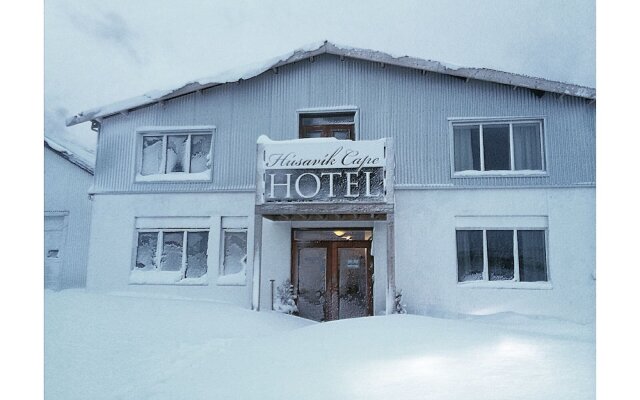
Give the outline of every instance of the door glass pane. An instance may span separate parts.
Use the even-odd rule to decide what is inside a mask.
[[[513,231],[509,230],[486,230],[489,280],[514,280],[514,275],[513,239]]]
[[[485,171],[498,170],[510,170],[510,150],[509,125],[484,125],[483,130],[484,159]]]
[[[326,287],[326,274],[327,252],[326,248],[302,248],[298,250],[298,302],[297,306],[301,317],[317,321],[324,321],[324,310]]]
[[[367,248],[338,248],[339,276],[339,319],[367,316],[367,267],[366,263],[367,255]]]

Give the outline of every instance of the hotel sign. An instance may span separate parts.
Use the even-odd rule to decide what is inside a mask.
[[[356,141],[329,139],[305,139],[285,141],[272,141],[265,138],[258,141],[258,183],[257,204],[267,203],[318,202],[328,203],[335,202],[381,203],[387,201],[387,189],[390,175],[387,170],[388,162],[388,140],[384,139],[371,141]]]

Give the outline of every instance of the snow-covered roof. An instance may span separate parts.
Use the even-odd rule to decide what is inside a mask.
[[[111,116],[119,113],[215,86],[249,79],[259,75],[270,69],[322,54],[329,54],[345,57],[376,62],[466,78],[491,82],[590,99],[596,99],[596,89],[588,87],[485,68],[462,67],[442,62],[416,58],[405,55],[394,55],[373,50],[338,45],[330,42],[325,41],[311,44],[266,61],[231,70],[218,75],[189,82],[177,88],[164,90],[155,90],[133,98],[80,112],[66,120],[67,126]]]
[[[66,147],[57,142],[52,139],[45,136],[44,139],[44,145],[59,155],[94,176],[94,162],[70,150]]]

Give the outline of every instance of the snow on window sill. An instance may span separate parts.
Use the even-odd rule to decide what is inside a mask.
[[[135,182],[145,182],[143,183],[152,182],[183,182],[196,181],[200,182],[207,181],[211,181],[211,170],[195,173],[179,172],[164,174],[142,175],[138,173],[135,178]]]
[[[497,177],[541,177],[548,176],[548,172],[540,170],[531,170],[497,171],[487,171],[467,170],[465,171],[455,171],[452,176],[454,178],[474,178]]]
[[[129,280],[129,284],[138,285],[152,284],[153,285],[175,285],[198,286],[208,285],[208,279],[207,274],[197,278],[183,278],[181,271],[146,271],[134,270],[130,272]]]
[[[216,284],[220,286],[246,286],[246,273],[244,270],[234,274],[222,275],[218,276]]]
[[[549,290],[553,288],[550,282],[526,282],[504,281],[468,281],[466,282],[458,282],[457,286],[461,288],[497,289],[521,289],[544,290]]]

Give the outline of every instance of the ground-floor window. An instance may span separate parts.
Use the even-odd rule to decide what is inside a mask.
[[[187,283],[191,281],[195,283],[201,282],[207,273],[207,255],[209,230],[161,229],[145,229],[137,231],[137,244],[135,264],[132,271],[130,279],[131,283]]]
[[[474,229],[472,230],[457,230],[456,235],[458,270],[458,282],[477,281],[505,281],[528,282],[548,282],[546,247],[546,230],[492,229]]]
[[[218,280],[218,284],[223,285],[246,285],[247,252],[248,232],[248,217],[222,217],[221,228],[221,239],[220,266]]]

